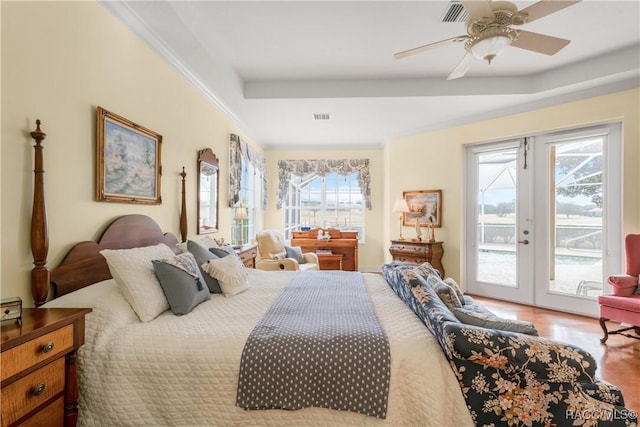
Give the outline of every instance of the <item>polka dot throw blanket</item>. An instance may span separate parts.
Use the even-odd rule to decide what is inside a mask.
[[[390,375],[390,353],[388,339],[377,317],[360,273],[329,271],[311,272],[299,271],[283,290],[249,336],[242,354],[237,397],[237,405],[246,409],[299,409],[312,406],[357,412],[380,418],[386,418]]]

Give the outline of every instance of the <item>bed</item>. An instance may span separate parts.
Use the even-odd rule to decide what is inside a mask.
[[[386,417],[378,418],[355,412],[316,407],[293,410],[246,410],[236,405],[240,361],[247,338],[260,320],[296,273],[247,269],[248,289],[229,298],[216,294],[195,307],[189,314],[177,316],[167,309],[151,321],[142,322],[114,278],[101,251],[148,247],[163,244],[176,254],[180,253],[177,237],[170,233],[164,233],[154,220],[144,215],[127,215],[117,218],[107,226],[98,242],[88,241],[75,244],[57,267],[50,271],[46,266],[48,239],[46,211],[44,204],[41,143],[45,136],[37,122],[39,127],[31,134],[36,142],[36,159],[31,237],[34,266],[31,285],[35,304],[39,307],[92,307],[92,312],[86,316],[85,343],[77,352],[77,379],[79,391],[78,424],[82,426],[211,426],[322,426],[335,425],[382,426],[469,426],[473,424],[457,381],[435,338],[396,295],[379,273],[344,273],[362,275],[364,287],[386,336],[390,353],[390,377]],[[75,414],[75,402],[66,402],[70,418]],[[187,235],[183,211],[180,223],[182,236]]]
[[[240,359],[247,337],[275,298],[296,273],[248,269],[249,290],[229,298],[217,295],[195,307],[187,316],[175,316],[169,309],[150,322],[141,322],[113,278],[104,278],[104,262],[94,257],[104,247],[125,247],[140,241],[150,245],[160,241],[172,243],[173,235],[161,233],[159,227],[149,217],[134,215],[119,218],[105,231],[100,242],[83,242],[74,247],[59,267],[50,272],[58,296],[43,307],[90,307],[94,310],[87,316],[85,345],[78,351],[79,401],[79,425],[183,425],[188,426],[211,425],[260,425],[323,426],[329,425],[458,426],[473,425],[457,382],[437,342],[420,321],[393,292],[380,274],[362,273],[366,288],[381,324],[388,336],[391,353],[391,378],[387,417],[382,419],[351,412],[319,408],[307,408],[295,411],[275,410],[245,410],[235,405]],[[92,281],[87,275],[88,271],[102,272],[97,283],[85,287],[77,280]],[[134,229],[146,236],[142,239],[132,237]],[[129,236],[119,243],[114,236]],[[77,256],[76,252],[85,253],[84,257]],[[74,266],[80,269],[74,274]]]

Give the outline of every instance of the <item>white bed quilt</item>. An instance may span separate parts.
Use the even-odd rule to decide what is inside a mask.
[[[141,324],[113,280],[102,282],[47,303],[45,307],[93,307],[93,312],[87,316],[85,343],[80,349],[78,358],[80,395],[79,426],[383,426],[473,426],[472,421],[453,372],[435,339],[418,319],[393,292],[380,274],[364,274],[365,282],[380,321],[388,336],[391,350],[391,381],[387,419],[382,420],[355,413],[319,408],[307,408],[295,411],[273,410],[247,411],[235,406],[240,359],[246,338],[283,286],[292,278],[293,272],[272,272],[249,269],[250,290],[229,298],[217,294],[187,315],[179,317],[167,311],[151,322]]]

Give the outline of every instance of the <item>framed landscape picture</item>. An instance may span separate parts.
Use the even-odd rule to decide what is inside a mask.
[[[100,201],[145,204],[161,204],[161,154],[162,136],[133,122],[97,106],[97,160],[96,199]]]
[[[407,191],[403,192],[403,197],[406,201],[410,211],[403,214],[403,226],[414,226],[417,220],[421,226],[428,226],[429,223],[432,223],[433,227],[441,227],[442,223],[441,215],[442,203],[442,190],[424,190],[420,191]]]

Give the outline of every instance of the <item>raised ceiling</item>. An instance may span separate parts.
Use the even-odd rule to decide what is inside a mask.
[[[442,17],[450,1],[282,1],[201,1],[103,2],[107,7],[226,113],[261,146],[272,149],[350,149],[380,147],[388,140],[399,137],[640,86],[640,1],[585,1],[521,27],[526,30],[568,39],[572,42],[553,57],[511,47],[489,64],[476,59],[464,78],[449,81],[445,79],[465,53],[462,44],[450,45],[399,60],[393,58],[395,52],[466,33],[463,22],[443,23]],[[330,120],[314,120],[313,114],[331,114]],[[520,10],[536,1],[515,1]]]

